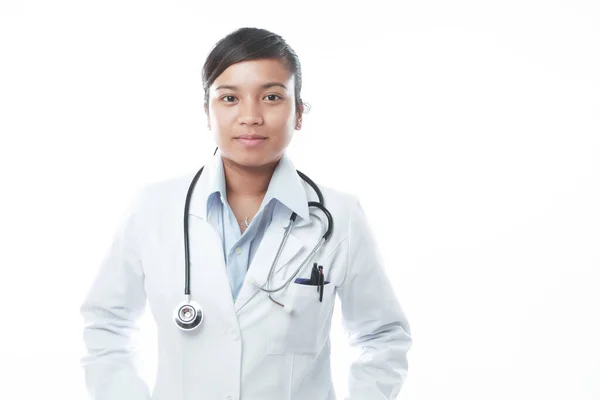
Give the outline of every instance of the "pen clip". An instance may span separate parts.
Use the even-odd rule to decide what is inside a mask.
[[[317,263],[315,262],[312,268],[311,276],[310,280],[311,282],[311,284],[318,285],[319,281],[319,272],[317,267]]]
[[[321,265],[319,265],[319,278],[320,296],[320,300],[318,301],[322,302],[324,289],[324,281],[323,266]]]

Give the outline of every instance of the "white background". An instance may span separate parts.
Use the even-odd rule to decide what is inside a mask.
[[[304,79],[302,98],[313,106],[288,150],[296,166],[319,183],[357,194],[375,230],[387,270],[410,321],[414,339],[408,379],[400,396],[401,400],[474,399],[600,399],[600,254],[600,116],[600,7],[598,1],[548,0],[376,2],[277,2],[123,1],[4,2],[0,3],[0,271],[0,399],[85,398],[85,388],[79,360],[83,353],[80,304],[131,194],[140,185],[200,168],[215,149],[202,108],[201,67],[215,41],[241,26],[258,26],[281,34],[301,57]],[[346,394],[347,367],[352,358],[337,314],[332,331],[334,379],[339,398]],[[144,320],[145,375],[151,385],[155,364],[153,323],[150,314]]]

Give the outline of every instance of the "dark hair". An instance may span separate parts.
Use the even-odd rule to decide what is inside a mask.
[[[295,87],[295,97],[296,113],[310,109],[310,105],[304,103],[301,98],[302,77],[300,61],[296,53],[285,41],[281,36],[264,29],[245,27],[231,33],[217,42],[206,59],[202,72],[203,88],[205,93],[204,104],[208,106],[209,89],[219,75],[230,66],[239,62],[258,59],[274,58],[280,60],[287,69],[294,75]]]

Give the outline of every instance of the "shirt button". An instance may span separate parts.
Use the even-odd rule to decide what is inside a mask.
[[[242,252],[242,248],[241,247],[237,247],[235,250],[235,251],[239,256]]]

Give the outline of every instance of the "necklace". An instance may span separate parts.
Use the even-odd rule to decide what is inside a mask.
[[[243,222],[244,223],[246,227],[248,227],[250,223],[249,220],[249,219],[247,216]],[[243,223],[239,220],[238,219],[238,224],[242,225],[240,224]]]

